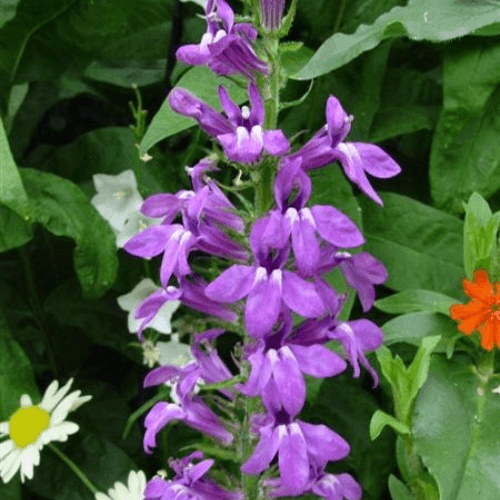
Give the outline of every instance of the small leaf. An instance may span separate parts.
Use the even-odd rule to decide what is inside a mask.
[[[416,289],[412,289],[397,293],[383,299],[380,299],[374,302],[375,307],[384,312],[392,314],[402,314],[421,311],[430,312],[437,312],[449,316],[449,308],[453,305],[457,303],[457,300],[446,295],[429,290]]]
[[[410,394],[412,399],[412,402],[427,379],[431,355],[436,346],[442,337],[438,335],[424,338],[412,362],[407,371],[411,385],[411,390]]]
[[[370,423],[370,438],[373,440],[377,438],[383,430],[385,426],[389,425],[391,427],[400,434],[410,434],[410,429],[403,423],[398,420],[394,417],[378,409],[373,416]]]
[[[389,478],[389,482],[388,482],[390,494],[391,494],[392,500],[414,500],[414,498],[410,491],[406,486],[406,485],[393,475],[391,474]]]

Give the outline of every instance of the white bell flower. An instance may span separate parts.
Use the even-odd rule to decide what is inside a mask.
[[[120,482],[115,482],[113,488],[109,489],[107,495],[99,492],[95,494],[95,500],[143,500],[143,495],[146,485],[146,477],[143,471],[132,471],[129,473],[127,486]]]

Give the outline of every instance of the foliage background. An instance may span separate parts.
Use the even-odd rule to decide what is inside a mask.
[[[115,248],[113,232],[88,202],[93,195],[92,174],[116,174],[131,168],[138,173],[142,196],[189,186],[183,167],[201,158],[211,144],[188,120],[175,116],[164,102],[167,93],[177,82],[215,104],[217,79],[204,70],[175,63],[175,47],[198,41],[205,30],[198,5],[171,0],[4,0],[0,5],[0,108],[3,120],[0,149],[0,420],[8,419],[23,392],[36,396],[55,378],[76,377],[83,393],[95,398],[75,415],[82,431],[62,448],[104,492],[132,469],[142,468],[150,477],[185,446],[199,441],[199,434],[178,424],[161,434],[160,445],[151,459],[142,453],[140,419],[135,419],[125,440],[122,435],[129,416],[156,393],[140,388],[146,370],[126,326],[126,317],[115,298],[130,291],[145,274],[143,264]],[[406,291],[405,300],[364,315],[384,327],[387,345],[409,363],[423,336],[442,335],[431,364],[429,378],[418,399],[413,413],[416,444],[424,462],[439,483],[441,500],[495,499],[500,496],[500,442],[495,424],[500,416],[499,396],[488,392],[485,403],[477,396],[467,354],[445,357],[461,347],[456,327],[436,300],[422,299],[413,289],[442,293],[441,302],[464,301],[460,280],[464,277],[464,202],[475,191],[487,199],[493,212],[500,210],[500,3],[496,0],[467,1],[463,0],[299,0],[297,18],[288,40],[303,42],[301,49],[284,52],[281,61],[289,79],[283,93],[284,102],[301,98],[314,77],[313,87],[304,104],[282,111],[279,124],[289,136],[305,130],[296,143],[325,124],[325,100],[333,92],[355,119],[349,141],[377,142],[397,160],[404,170],[395,179],[372,181],[376,190],[383,190],[384,208],[377,207],[348,183],[335,165],[313,173],[315,202],[336,204],[361,226],[367,239],[366,249],[387,265],[390,280],[376,291],[379,298]],[[329,424],[351,443],[352,455],[330,470],[350,470],[363,486],[365,500],[389,499],[388,477],[397,473],[393,431],[386,430],[373,442],[368,433],[370,418],[377,408],[392,413],[391,394],[385,381],[373,392],[368,375],[354,381],[349,373],[322,383],[310,379],[304,420]],[[57,459],[45,452],[33,480],[21,488],[18,481],[0,487],[1,499],[89,500],[90,496]],[[151,125],[143,139],[133,132],[129,102],[136,99],[131,84],[137,84]],[[217,345],[227,360],[235,339],[229,334]],[[363,316],[357,299],[350,302],[352,319]],[[176,317],[178,328],[188,328],[182,308]],[[154,158],[146,164],[139,159],[147,150]],[[243,103],[244,95],[235,86],[232,94]],[[220,178],[230,183],[229,171]]]

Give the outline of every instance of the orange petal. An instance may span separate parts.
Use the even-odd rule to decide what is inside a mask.
[[[480,313],[470,316],[463,320],[461,322],[458,326],[458,329],[465,334],[469,335],[476,330],[490,318],[491,314],[489,311],[485,313]]]
[[[480,301],[488,303],[494,293],[493,287],[489,280],[488,273],[484,270],[481,269],[474,271],[474,282],[467,279],[463,279],[463,285],[465,294]]]
[[[484,304],[478,301],[473,300],[467,304],[456,304],[450,307],[450,315],[452,319],[457,320],[462,320],[467,318],[473,315],[490,312],[490,308]]]
[[[481,340],[481,344],[483,348],[489,351],[493,350],[495,340],[500,332],[498,330],[498,326],[496,321],[492,320],[487,322],[480,332]]]

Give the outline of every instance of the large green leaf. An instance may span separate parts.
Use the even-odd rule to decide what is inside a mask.
[[[396,37],[406,36],[413,40],[424,40],[436,42],[440,42],[462,37],[475,31],[498,22],[499,5],[496,1],[488,0],[479,2],[448,0],[410,0],[407,6],[394,8],[389,12],[380,16],[372,25],[360,25],[355,33],[349,35],[341,33],[335,34],[324,42],[307,65],[297,74],[296,78],[305,80],[317,77],[344,65],[362,53],[375,47],[384,39]]]
[[[218,85],[225,85],[234,101],[240,104],[248,100],[247,92],[240,88],[234,83],[213,74],[212,71],[204,67],[193,67],[177,82],[177,86],[185,89],[191,92],[211,106],[218,110],[221,110],[217,92]],[[191,127],[196,124],[195,120],[191,118],[179,115],[172,110],[167,100],[165,100],[160,109],[154,117],[141,143],[140,152],[141,155],[145,154],[150,148],[160,141]]]
[[[462,261],[463,235],[463,222],[457,218],[419,202],[397,194],[383,193],[384,207],[379,207],[364,196],[357,197],[363,212],[364,233],[367,240],[366,249],[382,261],[388,269],[389,275],[386,286],[398,291],[414,288],[420,288],[437,291],[455,297],[462,297],[461,282],[464,273]]]
[[[79,0],[46,0],[43,2],[34,2],[30,0],[21,0],[17,8],[16,16],[5,24],[0,31],[0,68],[8,75],[11,82],[13,82],[21,60],[27,45],[32,36],[44,26],[61,15],[74,4]]]
[[[480,39],[467,39],[451,46],[445,52],[443,81],[444,103],[432,144],[430,170],[431,194],[437,205],[457,213],[463,212],[462,204],[475,190],[487,199],[500,188],[500,113],[500,46],[497,38],[489,39]],[[500,8],[497,3],[497,13]]]
[[[74,261],[75,269],[85,297],[90,298],[96,298],[102,296],[112,285],[116,277],[118,262],[116,255],[115,236],[107,222],[100,216],[80,189],[70,181],[46,172],[29,169],[21,169],[22,180],[30,197],[32,210],[31,216],[33,220],[44,225],[46,229],[58,236],[66,236],[75,240]]]
[[[20,399],[23,394],[28,394],[36,402],[40,401],[40,397],[30,361],[22,349],[12,336],[4,314],[0,309],[0,417],[0,421],[8,420],[11,415],[20,405]]]
[[[457,356],[450,360],[435,355],[432,360],[428,379],[420,392],[415,405],[413,420],[413,435],[416,448],[424,463],[439,484],[441,500],[495,499],[499,497],[500,487],[499,481],[500,475],[500,441],[498,437],[498,423],[500,419],[500,396],[492,391],[493,387],[499,383],[490,383],[485,391],[480,389],[480,379],[471,368],[469,357]]]

